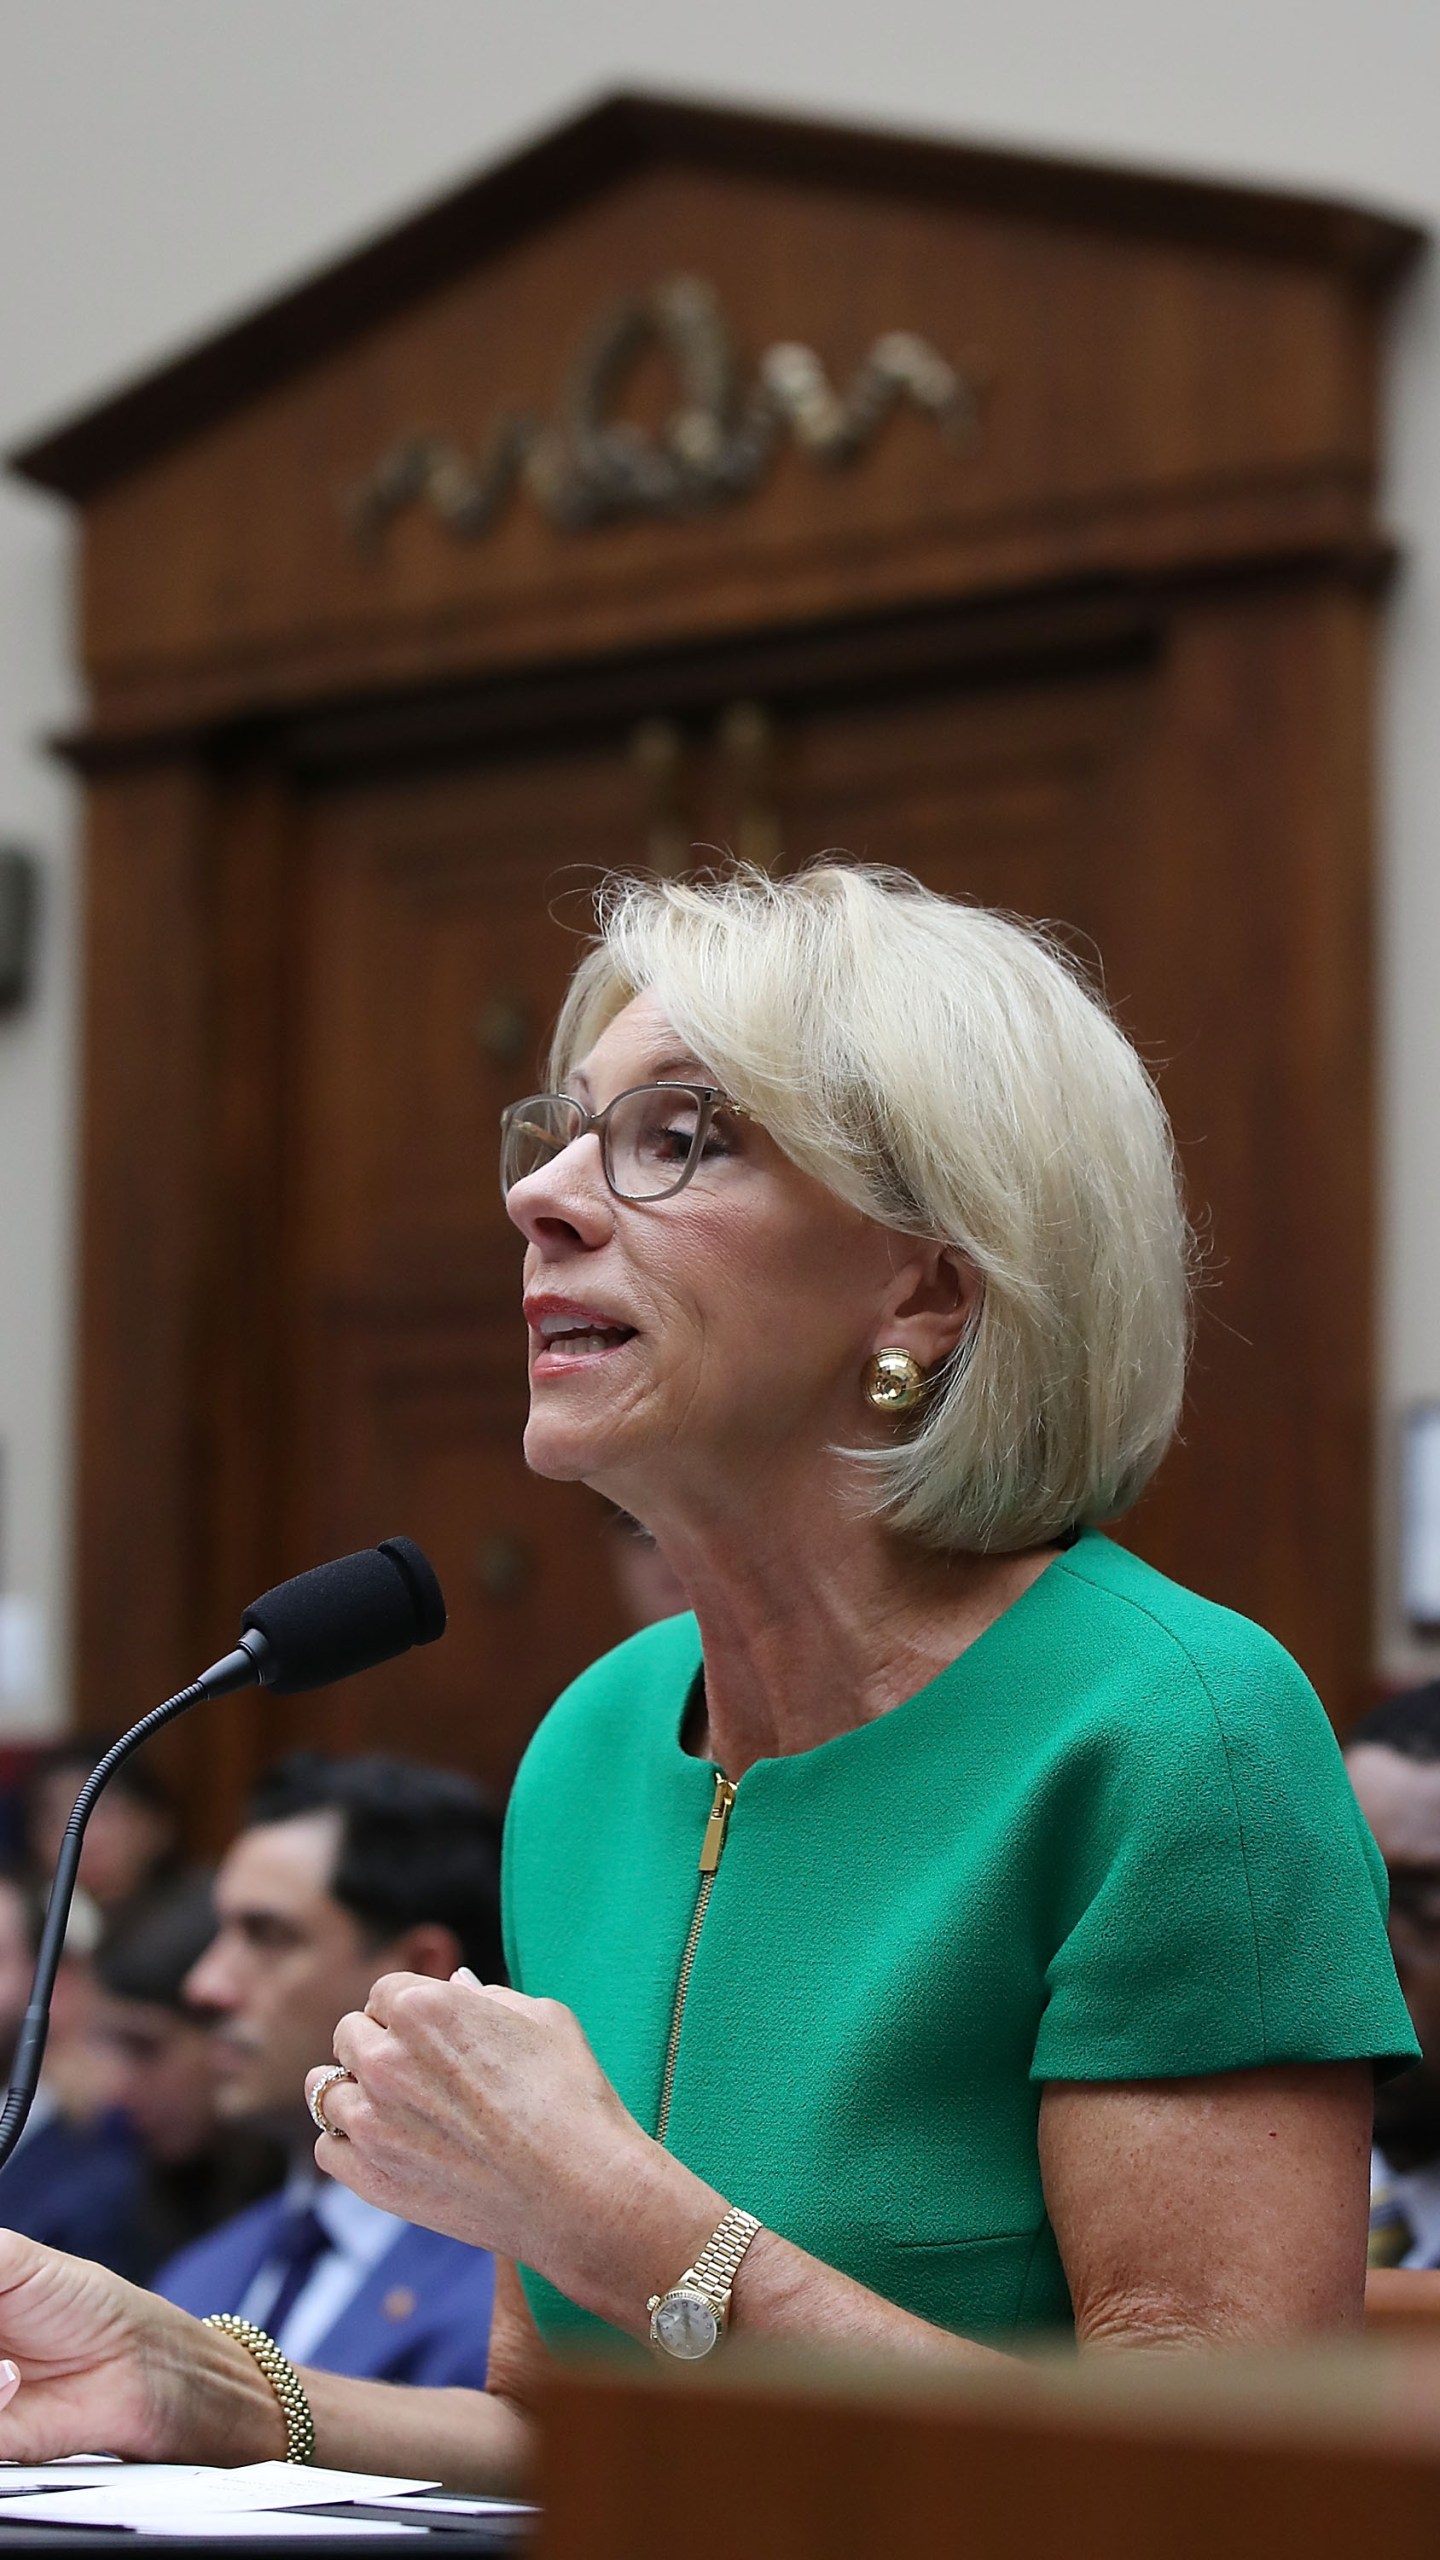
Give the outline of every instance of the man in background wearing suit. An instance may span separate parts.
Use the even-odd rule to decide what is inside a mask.
[[[468,1780],[396,1761],[295,1754],[263,1778],[251,1802],[249,1823],[223,1861],[214,1884],[218,1933],[187,1979],[186,1996],[211,2017],[222,2116],[284,2141],[292,2164],[282,2193],[241,2213],[171,2260],[153,2281],[156,2292],[196,2314],[234,2312],[267,2328],[290,2360],[353,2376],[430,2385],[484,2385],[494,2270],[488,2253],[406,2224],[318,2175],[302,2085],[306,2068],[328,2056],[338,2017],[363,2006],[375,1978],[398,1969],[445,1978],[464,1963],[484,1981],[504,1980],[499,1917],[499,1819]]]
[[[1390,1889],[1390,1935],[1396,1967],[1422,2053],[1421,2063],[1377,2087],[1370,2248],[1371,2266],[1440,2267],[1440,1685],[1439,1681],[1389,1699],[1352,1728],[1345,1741],[1346,1766],[1361,1807],[1386,1863]]]
[[[20,2141],[0,2177],[0,2224],[73,2254],[92,2258],[135,2281],[145,2281],[155,2264],[136,2228],[143,2163],[132,2128],[118,2110],[91,2102],[84,2086],[70,2088],[68,2064],[83,2061],[93,1989],[89,1954],[100,1925],[92,1903],[84,1896],[73,1909],[56,1987],[46,2069]],[[0,2078],[7,2079],[30,1990],[44,1908],[43,1891],[19,1869],[0,1865]]]

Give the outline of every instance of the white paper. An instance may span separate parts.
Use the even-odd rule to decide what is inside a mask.
[[[97,2454],[56,2458],[54,2462],[38,2465],[23,2465],[17,2462],[0,2461],[0,2498],[48,2487],[70,2488],[115,2480],[123,2466],[119,2457]],[[137,2465],[131,2467],[136,2472],[168,2469],[172,2466]]]
[[[25,2502],[44,2491],[47,2511],[58,2501],[94,2491],[115,2492],[125,2489],[136,2497],[162,2499],[210,2478],[210,2466],[126,2463],[96,2459],[93,2463],[65,2460],[54,2464],[0,2471],[0,2502],[7,2517],[21,2511]]]
[[[436,2490],[441,2484],[436,2478],[373,2474],[311,2465],[296,2465],[277,2460],[226,2469],[211,2469],[202,2475],[208,2483],[221,2484],[220,2503],[226,2506],[274,2506],[302,2503],[372,2502],[375,2498]]]
[[[109,2472],[121,2467],[122,2456],[97,2451],[76,2453],[54,2458],[51,2462],[35,2466],[24,2466],[8,2458],[0,2459],[0,2479],[8,2478],[17,2472],[33,2469],[47,2477],[51,2474],[86,2469]],[[168,2467],[169,2466],[136,2466],[132,2467]]]
[[[72,2525],[115,2526],[154,2531],[171,2528],[180,2517],[192,2525],[214,2517],[346,2502],[364,2504],[408,2490],[424,2491],[440,2485],[434,2479],[409,2481],[402,2476],[362,2474],[275,2461],[236,2467],[126,2465],[110,2472],[101,2485],[75,2487],[72,2478],[41,2495],[7,2496],[0,2507],[5,2521],[20,2520]]]
[[[358,2502],[399,2513],[414,2511],[462,2516],[533,2516],[539,2513],[538,2507],[527,2502],[491,2497],[433,2496],[421,2494],[371,2497]]]
[[[392,2535],[400,2531],[422,2536],[426,2528],[365,2520],[314,2516],[304,2512],[291,2515],[274,2512],[238,2513],[205,2513],[181,2517],[169,2509],[146,2518],[142,2529],[153,2537],[192,2540],[200,2533],[209,2538],[253,2539],[342,2538],[347,2540],[366,2535]]]

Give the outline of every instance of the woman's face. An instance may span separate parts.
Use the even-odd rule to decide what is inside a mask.
[[[719,1110],[701,1163],[685,1189],[653,1204],[618,1201],[603,1180],[599,1138],[591,1132],[511,1189],[508,1211],[527,1239],[524,1280],[531,1400],[525,1447],[528,1464],[544,1477],[586,1479],[644,1518],[691,1486],[713,1499],[866,1433],[860,1372],[885,1333],[882,1319],[912,1248],[795,1167],[757,1124]],[[627,1005],[569,1079],[568,1090],[594,1111],[645,1081],[715,1081],[679,1040],[651,995]]]

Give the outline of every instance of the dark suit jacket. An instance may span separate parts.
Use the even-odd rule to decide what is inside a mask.
[[[61,2250],[92,2259],[139,2282],[149,2273],[139,2212],[143,2167],[136,2140],[124,2118],[112,2112],[89,2126],[75,2126],[59,2115],[50,2117],[22,2142],[0,2174],[0,2224]]]
[[[304,2360],[314,2368],[358,2377],[423,2385],[484,2387],[495,2272],[490,2253],[413,2226],[404,2226],[328,2334]],[[153,2280],[155,2292],[198,2316],[237,2311],[257,2273],[270,2257],[274,2236],[287,2210],[283,2193],[251,2207],[173,2258]]]

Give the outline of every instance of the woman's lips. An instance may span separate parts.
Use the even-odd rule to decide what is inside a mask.
[[[561,1332],[547,1335],[535,1333],[532,1337],[531,1377],[536,1378],[559,1376],[571,1371],[592,1366],[612,1356],[636,1337],[632,1328],[575,1325]]]

